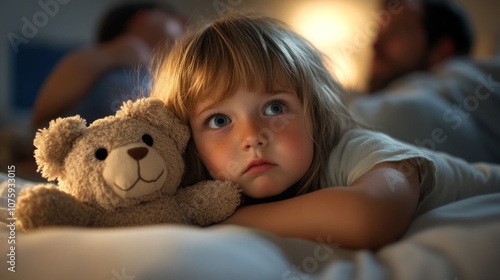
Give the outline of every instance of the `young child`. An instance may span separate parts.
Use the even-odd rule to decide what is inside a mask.
[[[192,157],[188,160],[192,174],[187,175],[188,179],[199,180],[215,178],[238,182],[246,196],[246,204],[224,222],[263,229],[283,236],[328,240],[348,248],[364,248],[375,249],[398,239],[405,230],[414,216],[444,204],[471,196],[500,190],[499,166],[471,165],[462,160],[420,149],[396,141],[382,134],[359,128],[342,102],[340,86],[330,73],[321,55],[312,45],[278,21],[265,17],[241,15],[231,15],[220,19],[192,34],[179,43],[157,69],[155,82],[151,95],[162,99],[177,116],[190,125],[193,137],[188,152]]]

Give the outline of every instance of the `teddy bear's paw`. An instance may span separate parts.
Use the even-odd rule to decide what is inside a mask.
[[[223,212],[229,213],[225,218],[234,212],[241,203],[242,199],[241,194],[241,189],[237,183],[230,181],[215,181],[213,182],[218,185],[215,188],[213,195],[214,202],[218,205]]]
[[[226,181],[203,181],[191,186],[178,190],[177,195],[177,199],[181,207],[183,212],[191,223],[198,225],[205,226],[222,221],[231,215],[241,203],[241,192],[237,183]]]
[[[68,194],[59,190],[58,188],[52,185],[39,185],[31,189],[21,192],[16,205],[16,214],[18,229],[25,231],[45,226],[68,225],[83,225],[88,218],[89,214],[75,198]]]
[[[203,195],[204,199],[203,201],[210,206],[214,218],[214,222],[218,222],[223,220],[233,214],[236,209],[241,203],[241,190],[238,184],[230,181],[222,181],[216,180],[214,181],[208,181],[198,183],[200,184],[205,184],[205,186],[207,191],[204,195],[203,192],[199,192],[198,195],[199,196]]]

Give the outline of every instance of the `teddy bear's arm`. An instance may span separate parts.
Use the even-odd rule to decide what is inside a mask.
[[[187,223],[184,217],[173,198],[169,197],[164,197],[161,199],[140,203],[134,206],[104,211],[98,214],[91,223],[90,226],[101,227],[113,227],[136,226],[165,223],[176,224],[183,224]]]
[[[38,185],[32,189],[28,189],[23,191],[17,201],[15,214],[19,229],[24,231],[46,226],[86,226],[89,222],[93,214],[92,208],[84,204],[71,195],[58,189],[58,188],[52,185]]]
[[[189,221],[194,224],[202,226],[206,226],[221,221],[232,215],[241,202],[240,190],[238,184],[228,181],[203,181],[189,187],[183,188],[178,190],[176,196],[182,211]]]

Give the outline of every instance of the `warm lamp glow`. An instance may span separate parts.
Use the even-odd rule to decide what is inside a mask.
[[[332,73],[337,80],[344,86],[350,88],[357,88],[358,82],[360,78],[360,72],[357,66],[353,61],[353,59],[342,54],[337,50],[323,50],[323,53],[328,56],[330,66],[332,70]]]
[[[332,69],[333,73],[340,82],[344,85],[350,87],[359,85],[359,66],[355,61],[356,58],[351,50],[346,51],[346,47],[356,39],[356,34],[359,34],[359,23],[367,21],[360,17],[364,16],[363,9],[349,1],[331,1],[305,1],[292,7],[287,21],[296,31],[307,39],[331,59]]]
[[[347,3],[330,1],[326,2],[320,1],[322,2],[307,2],[296,6],[292,13],[291,24],[295,29],[296,31],[305,37],[318,47],[329,46],[337,42],[348,39],[351,34],[350,31],[350,18],[352,18],[352,7]]]

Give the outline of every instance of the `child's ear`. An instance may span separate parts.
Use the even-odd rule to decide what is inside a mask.
[[[74,117],[63,118],[59,118],[50,122],[49,128],[42,129],[37,132],[34,141],[35,151],[34,156],[38,166],[38,171],[41,172],[42,176],[50,180],[54,180],[64,175],[64,161],[69,152],[72,150],[74,142],[84,134],[86,130],[86,121],[79,116],[72,116]]]

